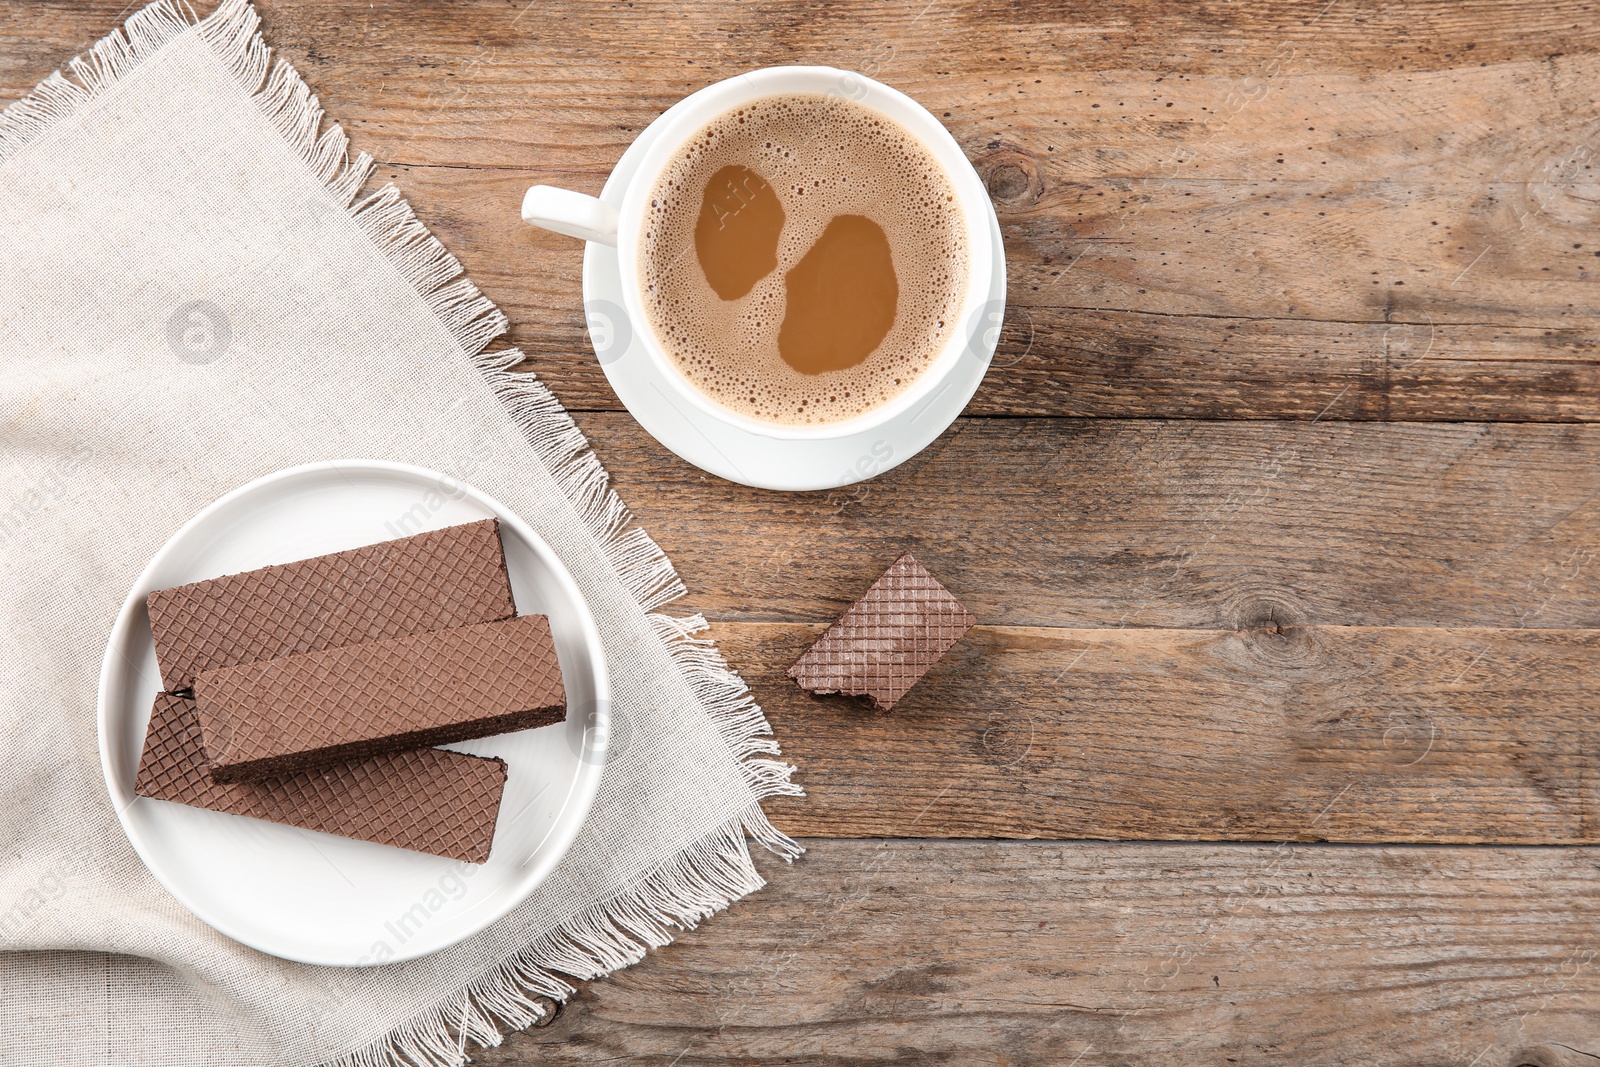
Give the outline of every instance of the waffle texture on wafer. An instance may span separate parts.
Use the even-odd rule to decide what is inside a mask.
[[[194,689],[205,752],[216,781],[237,781],[313,769],[336,762],[421,746],[443,744],[546,725],[565,718],[565,691],[547,617],[530,615],[500,621],[429,632],[200,672]]]
[[[887,711],[975,624],[975,618],[909,552],[901,556],[787,671],[800,687],[814,693],[837,693],[866,697],[879,711]]]
[[[156,591],[146,601],[164,689],[188,690],[202,671],[434,630],[510,618],[515,614],[497,520],[488,519],[322,556]]]
[[[507,771],[504,761],[424,747],[335,765],[322,770],[235,784],[217,783],[208,774],[194,701],[165,693],[156,696],[135,785],[136,794],[477,863],[488,860]]]

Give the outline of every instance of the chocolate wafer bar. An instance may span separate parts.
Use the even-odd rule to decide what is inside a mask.
[[[152,592],[146,602],[164,688],[171,692],[190,688],[201,671],[439,629],[510,618],[515,612],[496,518],[488,519],[340,552]]]
[[[867,697],[878,710],[887,712],[975,623],[974,617],[909,553],[905,553],[786,672],[803,688],[814,693],[837,693]]]
[[[139,795],[479,863],[488,859],[507,772],[503,761],[428,747],[339,764],[319,771],[233,784],[216,783],[208,774],[194,701],[162,692],[155,700],[134,790]]]
[[[448,743],[546,725],[565,718],[565,692],[547,617],[530,615],[502,621],[430,632],[200,672],[194,689],[205,751],[216,781],[238,781],[314,769],[337,762],[422,746]]]

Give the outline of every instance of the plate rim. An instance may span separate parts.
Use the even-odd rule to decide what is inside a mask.
[[[611,709],[610,677],[604,647],[586,597],[556,551],[523,519],[503,503],[465,480],[419,465],[381,459],[349,458],[302,463],[267,473],[231,489],[195,512],[153,553],[132,584],[109,631],[97,683],[96,714],[97,737],[102,773],[110,802],[126,839],[151,875],[196,918],[236,942],[278,958],[315,965],[355,968],[386,965],[427,956],[455,945],[479,933],[526,901],[556,868],[578,838],[598,794],[606,760],[607,746],[594,740],[609,737]],[[148,855],[139,831],[131,824],[128,813],[137,797],[131,788],[120,790],[114,778],[109,726],[111,714],[109,694],[116,662],[136,616],[151,589],[151,575],[203,521],[243,499],[280,483],[327,473],[374,473],[399,475],[452,485],[486,508],[524,538],[578,608],[576,621],[591,661],[595,697],[576,779],[567,803],[574,807],[570,827],[539,862],[526,865],[530,872],[521,887],[506,895],[505,900],[464,922],[462,930],[442,943],[408,950],[405,945],[380,962],[366,962],[287,949],[255,936],[198,902]]]

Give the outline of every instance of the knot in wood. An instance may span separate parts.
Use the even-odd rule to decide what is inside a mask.
[[[1043,182],[1037,163],[1031,154],[1017,146],[1003,142],[994,142],[976,161],[977,167],[993,200],[998,204],[1013,207],[1023,207],[1037,202],[1043,194]]]
[[[1553,1045],[1530,1046],[1518,1048],[1504,1061],[1509,1067],[1574,1067],[1579,1064],[1593,1064],[1595,1054],[1586,1052],[1574,1047],[1557,1044]]]
[[[539,1017],[534,1020],[530,1025],[537,1028],[543,1028],[553,1023],[560,1013],[563,1006],[561,1002],[547,996],[533,997],[533,1005],[540,1013]]]
[[[1267,661],[1280,670],[1313,666],[1318,658],[1315,642],[1304,611],[1288,597],[1275,593],[1253,593],[1240,597],[1228,614],[1245,647],[1254,658]]]

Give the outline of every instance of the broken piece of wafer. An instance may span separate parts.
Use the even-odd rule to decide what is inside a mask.
[[[975,618],[909,552],[902,555],[787,671],[801,688],[817,694],[837,693],[866,697],[878,710],[888,712],[923,675],[975,624]]]

